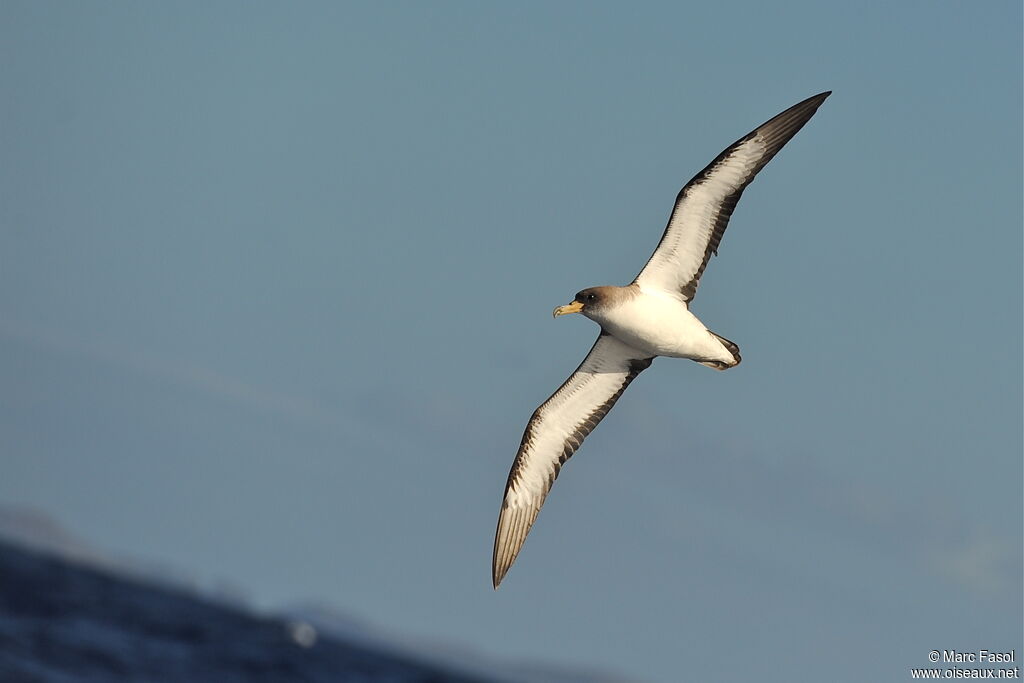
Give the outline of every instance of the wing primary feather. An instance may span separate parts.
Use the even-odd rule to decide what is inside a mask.
[[[497,526],[492,561],[492,584],[497,588],[517,556],[562,466],[575,452],[608,412],[635,377],[652,363],[652,358],[602,332],[585,359],[557,391],[535,410],[524,432],[519,449],[509,474]]]

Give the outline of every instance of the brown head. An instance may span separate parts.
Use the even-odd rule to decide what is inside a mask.
[[[585,289],[578,292],[569,304],[555,308],[553,312],[554,317],[567,314],[580,312],[588,317],[593,313],[599,314],[601,310],[613,305],[629,294],[627,287],[600,286]]]

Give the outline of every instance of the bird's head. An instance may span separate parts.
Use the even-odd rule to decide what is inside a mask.
[[[572,302],[566,305],[555,308],[553,312],[554,317],[578,312],[588,317],[593,313],[601,309],[610,299],[608,290],[614,289],[609,287],[594,287],[582,290],[576,294]]]

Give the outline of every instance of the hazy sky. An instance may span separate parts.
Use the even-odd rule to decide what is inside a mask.
[[[1022,11],[1020,2],[778,3],[54,3],[5,1],[0,15],[0,502],[41,508],[111,553],[171,563],[209,581],[231,579],[267,608],[313,597],[400,634],[465,644],[484,653],[592,668],[647,680],[905,680],[931,649],[996,650],[1021,646],[1022,552]],[[598,330],[582,316],[552,320],[550,311],[587,285],[628,283],[657,243],[677,189],[728,144],[782,109],[827,88],[835,93],[746,192],[693,306],[711,328],[741,345],[744,364],[724,374],[681,360],[655,360],[565,469],[516,564],[497,593],[490,588],[490,554],[503,485],[527,418],[581,360]]]

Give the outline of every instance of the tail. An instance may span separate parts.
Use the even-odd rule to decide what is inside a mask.
[[[733,362],[731,363],[720,361],[697,361],[701,364],[717,370],[725,370],[738,365],[741,361],[741,357],[738,345],[731,341],[709,330],[709,332],[719,340],[733,356]]]

